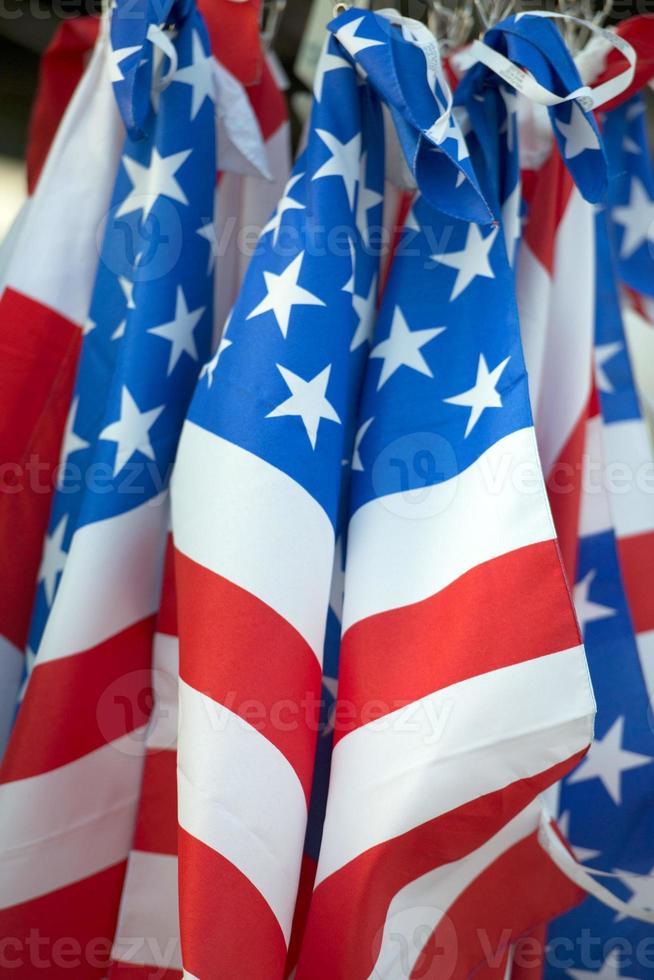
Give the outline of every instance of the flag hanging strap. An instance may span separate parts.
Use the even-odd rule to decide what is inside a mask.
[[[533,12],[516,14],[516,22],[524,16],[566,20],[583,26],[618,50],[628,62],[627,68],[620,74],[596,86],[584,85],[563,96],[556,94],[540,83],[528,72],[501,53],[479,39],[474,41],[471,47],[471,55],[532,101],[548,106],[554,106],[577,99],[584,110],[595,109],[615,98],[631,85],[634,75],[636,60],[636,51],[625,39],[610,31],[597,25],[568,14],[540,11]]]
[[[632,904],[627,904],[594,878],[599,877],[622,880],[628,879],[649,880],[654,876],[625,873],[620,874],[589,868],[579,863],[564,845],[556,830],[551,816],[543,809],[541,814],[538,838],[540,845],[563,874],[585,891],[606,906],[611,908],[619,913],[645,922],[654,923],[654,910],[636,907]]]

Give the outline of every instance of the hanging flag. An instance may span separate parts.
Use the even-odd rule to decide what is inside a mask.
[[[387,102],[414,173],[425,173],[424,183],[438,194],[436,171],[468,179],[461,196],[489,214],[473,183],[469,162],[459,165],[431,149],[444,139],[461,139],[456,122],[449,127],[434,93],[438,58],[432,38],[427,52],[379,15],[352,10],[333,21],[332,37],[320,63],[308,142],[256,252],[217,353],[199,382],[180,444],[173,488],[173,526],[179,606],[180,651],[179,832],[181,934],[184,970],[196,977],[282,977],[296,898],[313,767],[325,635],[344,462],[349,458],[360,376],[366,358],[378,275],[378,255],[370,236],[380,217],[384,172],[384,141],[379,97]]]
[[[593,896],[550,926],[545,976],[560,976],[562,972],[578,980],[599,976],[647,977],[652,970],[642,959],[642,949],[651,939],[651,926],[631,916],[652,905],[652,871],[654,864],[654,788],[654,741],[648,692],[639,653],[644,652],[635,633],[644,614],[652,616],[648,591],[641,583],[651,556],[654,509],[651,494],[644,493],[641,483],[644,428],[638,407],[621,320],[615,262],[610,243],[606,210],[596,215],[595,400],[587,431],[575,604],[583,632],[598,709],[595,739],[585,760],[562,781],[559,804],[559,823],[569,836],[579,862],[617,875],[612,887],[603,877],[602,881],[623,903],[621,910]],[[606,143],[609,154],[615,133],[606,125]]]
[[[69,410],[83,327],[88,315],[98,259],[97,240],[108,210],[122,143],[122,131],[111,87],[108,39],[103,35],[92,57],[88,71],[65,116],[36,191],[21,211],[15,227],[3,244],[0,262],[1,401],[0,454],[3,461],[3,485],[0,497],[0,548],[4,557],[0,586],[0,759],[13,721],[18,690],[25,671],[24,657],[35,586],[57,473],[61,444]]]
[[[161,28],[160,13],[141,3],[138,18],[119,3],[111,16],[111,46],[103,48],[104,71],[110,70],[116,99],[128,132],[111,201],[64,445],[65,464],[54,500],[39,576],[29,641],[33,662],[0,775],[1,931],[24,944],[14,975],[31,976],[34,968],[24,939],[35,929],[51,943],[63,935],[75,943],[84,976],[105,976],[140,787],[146,727],[150,710],[150,657],[167,525],[167,483],[180,429],[199,368],[208,355],[212,325],[212,276],[207,271],[207,244],[197,232],[212,214],[215,173],[213,73],[203,23],[190,3]],[[70,967],[50,952],[49,977],[69,975]]]
[[[146,738],[144,767],[134,838],[128,859],[109,977],[158,975],[167,980],[182,977],[178,902],[177,815],[177,712],[179,661],[173,543],[169,535],[153,651],[152,716]],[[220,177],[216,191],[214,224],[203,225],[199,233],[209,241],[209,263],[214,266],[214,335],[222,333],[221,306],[225,296],[235,296],[240,274],[228,257],[238,253],[238,245],[253,226],[262,228],[271,211],[265,200],[278,185],[278,181],[265,179],[255,168],[268,165],[276,173],[288,156],[287,124],[281,113],[284,103],[271,75],[265,72],[259,85],[249,88],[250,101],[257,109],[261,132],[238,79],[216,62],[218,136]],[[221,203],[226,195],[230,197],[231,221],[221,225]],[[237,74],[238,78],[247,71],[248,60]],[[214,49],[220,38],[212,37]],[[227,170],[238,167],[241,172]]]
[[[377,321],[360,409],[348,534],[342,648],[334,723],[335,742],[323,840],[297,980],[412,976],[467,978],[479,966],[482,975],[503,975],[512,941],[582,895],[546,857],[538,842],[539,794],[582,758],[591,740],[594,707],[584,654],[563,573],[536,448],[509,255],[513,253],[518,211],[512,199],[519,181],[515,114],[511,93],[482,66],[470,70],[457,89],[455,110],[465,137],[445,146],[459,161],[470,156],[496,220],[485,225],[456,220],[433,209],[423,195],[413,207],[408,231],[413,249],[398,249]],[[487,35],[487,44],[529,69],[542,85],[574,92],[580,80],[552,25],[526,17],[511,19]],[[572,168],[587,194],[593,196],[602,184],[603,160],[594,120],[575,104],[558,106],[552,117],[587,142],[589,153]],[[451,201],[457,198],[456,180],[441,178]]]

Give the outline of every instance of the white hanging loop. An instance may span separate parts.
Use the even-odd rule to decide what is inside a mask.
[[[654,911],[646,908],[636,908],[620,899],[615,894],[595,880],[595,877],[618,879],[631,878],[641,880],[646,877],[651,880],[651,876],[631,874],[617,874],[588,868],[577,862],[564,845],[554,829],[550,816],[543,810],[541,814],[538,838],[540,845],[563,874],[585,891],[607,906],[621,914],[650,923],[654,923]]]
[[[178,59],[177,52],[171,40],[162,27],[155,25],[149,25],[147,33],[147,39],[165,56],[169,59],[169,68],[165,75],[160,78],[156,83],[160,91],[163,91],[172,81],[178,67]]]
[[[473,57],[484,64],[522,94],[533,101],[546,106],[558,105],[568,101],[577,100],[585,111],[595,109],[616,97],[629,87],[634,77],[636,61],[636,52],[630,44],[614,33],[588,21],[583,21],[571,15],[541,11],[516,14],[516,20],[524,16],[533,16],[574,22],[583,26],[592,33],[602,38],[623,55],[628,63],[628,67],[620,74],[596,87],[583,85],[565,96],[560,96],[543,86],[528,72],[481,40],[474,41],[471,50]]]

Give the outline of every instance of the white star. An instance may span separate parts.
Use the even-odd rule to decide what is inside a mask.
[[[373,276],[367,296],[353,295],[352,305],[357,318],[357,325],[350,344],[350,352],[354,351],[360,346],[370,340],[376,312],[376,294],[377,282],[376,277]]]
[[[480,354],[475,385],[459,394],[443,399],[448,403],[466,407],[470,409],[464,437],[468,436],[486,409],[503,407],[500,394],[496,391],[496,386],[511,357],[506,358],[490,372],[483,354]]]
[[[506,132],[507,138],[507,147],[510,153],[513,149],[514,138],[513,115],[517,112],[518,96],[515,90],[500,86],[499,90],[506,110],[506,118],[501,128],[500,132]]]
[[[571,847],[577,860],[582,863],[593,860],[601,854],[601,851],[573,845],[570,840],[570,811],[566,810],[557,820],[558,825],[562,833],[567,840]]]
[[[520,214],[521,194],[521,185],[519,180],[514,189],[506,199],[502,207],[502,221],[506,248],[510,266],[513,265],[516,250],[516,246],[521,236],[521,218]]]
[[[628,887],[632,893],[626,904],[629,907],[633,906],[637,909],[654,912],[654,868],[652,868],[647,876],[624,871],[616,871],[624,885]],[[624,919],[629,913],[617,913],[616,922]]]
[[[628,135],[627,134],[624,138],[622,146],[625,152],[636,154],[641,154],[641,148],[637,142],[633,138]]]
[[[266,287],[266,295],[260,302],[247,316],[248,320],[269,311],[273,313],[283,336],[286,338],[292,309],[296,305],[326,306],[324,302],[312,293],[298,284],[304,252],[301,252],[289,263],[281,274],[265,271],[263,274]]]
[[[326,366],[318,375],[308,381],[284,367],[278,364],[277,367],[291,393],[289,397],[267,414],[266,418],[289,416],[296,416],[300,417],[312,446],[315,450],[320,419],[326,419],[340,424],[340,419],[333,406],[326,398],[326,391],[329,381],[331,365]]]
[[[447,139],[454,139],[457,145],[456,148],[457,159],[459,162],[469,157],[469,152],[462,127],[458,122],[454,114],[451,114],[448,118],[448,127],[441,136],[437,139],[437,145],[441,144]],[[465,127],[465,121],[468,117],[466,112],[465,117],[461,117]]]
[[[620,971],[621,963],[620,965],[619,951],[613,949],[607,956],[602,965],[599,971],[573,968],[566,968],[566,971],[573,980],[634,980],[636,979],[627,977]]]
[[[85,337],[87,335],[95,329],[98,324],[92,320],[90,316],[87,316],[82,326],[82,333]]]
[[[369,354],[370,358],[382,358],[383,362],[377,386],[377,391],[400,367],[405,366],[429,377],[434,376],[420,349],[444,331],[446,327],[438,327],[412,331],[398,305],[394,311],[389,336],[374,347]]]
[[[594,350],[596,383],[600,391],[607,393],[613,393],[615,389],[604,369],[607,362],[611,360],[617,353],[623,349],[623,344],[620,342],[613,342],[601,345],[597,345]]]
[[[367,154],[364,152],[361,158],[356,214],[356,224],[361,234],[364,243],[367,248],[370,244],[368,220],[367,214],[368,210],[380,204],[383,200],[383,195],[371,189],[366,186],[366,176]]]
[[[374,46],[379,46],[383,42],[366,38],[356,36],[356,32],[365,18],[362,17],[357,19],[349,21],[338,30],[335,35],[339,41],[346,49],[350,55],[355,56],[362,51]]]
[[[205,363],[202,368],[199,375],[200,378],[207,377],[207,387],[211,389],[213,382],[213,376],[219,362],[221,356],[228,347],[232,345],[232,341],[223,336],[220,341],[216,352],[211,360]]]
[[[589,592],[597,572],[595,568],[588,572],[586,576],[574,586],[574,601],[578,619],[582,629],[582,634],[585,634],[586,623],[617,615],[616,609],[589,600]]]
[[[641,115],[645,112],[645,105],[644,101],[638,101],[630,105],[626,111],[626,118],[628,121],[632,121],[636,118]]]
[[[631,183],[629,204],[615,207],[612,212],[613,220],[624,228],[620,251],[621,258],[628,258],[646,242],[654,243],[654,205],[640,179],[634,175]]]
[[[113,472],[113,477],[117,475],[137,451],[152,460],[156,459],[154,451],[149,437],[149,431],[163,411],[164,405],[147,411],[141,412],[126,386],[122,387],[120,416],[118,420],[107,425],[101,432],[99,438],[117,443]]]
[[[478,275],[487,278],[495,278],[490,262],[489,256],[499,228],[495,226],[487,237],[483,239],[479,226],[474,224],[470,224],[463,249],[449,253],[435,254],[431,256],[432,260],[439,262],[448,267],[457,270],[457,274],[450,297],[450,301],[457,298]]]
[[[331,53],[327,49],[329,42],[329,37],[326,42],[318,62],[315,76],[313,89],[315,98],[319,103],[322,99],[324,78],[325,74],[335,69],[348,68],[353,71],[351,63],[342,57]]]
[[[191,154],[191,149],[161,157],[157,148],[153,148],[149,166],[144,166],[131,158],[124,155],[123,163],[133,187],[116,212],[116,216],[124,215],[136,210],[142,210],[144,219],[148,217],[159,196],[166,196],[187,206],[188,200],[175,176],[177,172]]]
[[[119,65],[132,54],[142,49],[137,45],[116,50],[112,50],[110,56],[110,80],[112,83],[124,80],[124,75]]]
[[[215,97],[213,59],[211,55],[206,55],[199,34],[194,31],[192,45],[192,65],[177,70],[171,81],[191,85],[192,91],[191,120],[195,119],[206,98],[214,101]]]
[[[581,782],[598,777],[616,805],[621,805],[621,774],[626,771],[652,763],[654,758],[630,751],[622,749],[624,717],[620,715],[602,739],[596,739],[591,745],[588,753],[579,765],[568,777],[568,784]]]
[[[124,276],[119,276],[118,281],[125,298],[127,309],[135,309],[135,304],[133,298],[134,283],[132,282]]]
[[[565,139],[564,155],[565,159],[573,159],[586,150],[599,150],[599,141],[596,133],[582,110],[576,102],[572,102],[571,116],[568,123],[564,123],[560,119],[556,119],[556,126]]]
[[[208,260],[207,275],[211,274],[217,257],[217,239],[215,227],[213,221],[211,221],[196,230],[196,234],[205,239],[209,244],[209,255]]]
[[[43,582],[47,605],[51,606],[53,601],[59,574],[63,571],[67,555],[62,546],[68,516],[64,515],[51,535],[46,536],[43,555],[38,576],[38,583]]]
[[[77,396],[72,403],[67,418],[63,440],[63,455],[66,460],[72,453],[88,448],[91,444],[74,433],[74,428],[79,402],[79,396]]]
[[[374,419],[373,416],[362,424],[357,431],[354,442],[351,468],[355,471],[363,472],[365,469],[362,462],[360,454],[360,449],[361,443],[367,431]]]
[[[182,355],[185,351],[193,360],[198,360],[198,353],[194,338],[193,333],[206,308],[202,307],[189,312],[181,285],[177,289],[175,315],[173,320],[164,324],[149,328],[148,332],[163,338],[171,343],[167,375],[171,374]]]
[[[404,230],[412,230],[417,232],[421,232],[421,227],[418,221],[416,211],[416,205],[420,199],[419,193],[414,199],[405,221]]]
[[[342,291],[350,294],[354,294],[355,282],[356,254],[354,243],[348,235],[348,245],[350,253],[351,267],[351,273],[346,283],[342,288]]]
[[[111,341],[116,340],[121,338],[124,336],[126,327],[126,319],[123,319],[118,325],[111,336]]]
[[[333,176],[339,177],[343,180],[350,207],[353,208],[355,191],[358,180],[358,167],[361,149],[361,133],[357,132],[349,141],[343,143],[332,133],[323,129],[316,129],[317,134],[330,151],[331,155],[314,174],[312,180]]]
[[[277,244],[281,222],[286,211],[293,210],[301,210],[305,208],[304,204],[290,197],[290,193],[293,188],[304,175],[304,172],[291,177],[286,186],[283,196],[269,221],[262,230],[262,236],[271,230],[274,231],[273,238],[273,245]]]

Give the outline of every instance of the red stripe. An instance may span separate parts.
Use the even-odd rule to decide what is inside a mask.
[[[548,475],[547,482],[547,489],[550,506],[557,534],[563,564],[569,584],[576,582],[576,566],[577,560],[582,477],[582,460],[584,451],[589,407],[583,411],[572,432]]]
[[[304,639],[285,619],[255,596],[177,552],[176,565],[179,610],[182,627],[180,638],[180,675],[186,683],[239,715],[274,744],[294,768],[308,798],[310,793],[321,686],[321,670],[317,658]]]
[[[490,671],[576,646],[581,642],[570,602],[562,595],[561,566],[555,542],[547,541],[522,548],[479,565],[427,600],[372,616],[352,626],[344,635],[339,670],[339,692],[343,709],[339,715],[338,703],[334,719],[336,740],[369,721],[452,684]],[[467,616],[461,612],[468,609],[484,609],[484,616]]]
[[[517,942],[516,956],[511,971],[511,980],[540,980],[543,974],[545,953],[547,938],[547,924],[542,924],[531,931]]]
[[[161,633],[174,636],[178,636],[177,607],[174,563],[175,559],[174,545],[170,533],[167,539],[164,562],[160,604],[157,619],[157,631]]]
[[[152,705],[150,662],[154,617],[149,617],[88,651],[41,664],[34,668],[0,771],[0,782],[7,782],[40,774],[71,762],[147,723]]]
[[[319,884],[314,894],[296,980],[362,980],[369,977],[378,954],[382,928],[391,899],[401,888],[434,868],[463,858],[495,834],[542,791],[565,775],[583,757],[582,753],[535,776],[520,780],[506,788],[479,798],[391,840],[370,848]]]
[[[11,562],[4,562],[4,574],[0,582],[0,632],[21,650],[26,644],[35,583],[41,557],[63,434],[72,394],[81,336],[79,327],[44,305],[7,287],[0,299],[0,477],[0,554],[11,555]]]
[[[183,975],[181,970],[169,969],[152,965],[132,964],[116,961],[111,964],[109,975],[109,980],[116,978],[120,980],[181,980]]]
[[[46,977],[50,980],[69,980],[73,977],[89,980],[106,976],[110,957],[126,866],[126,862],[121,862],[88,878],[16,906],[0,911],[0,964],[4,972],[18,980],[34,980],[38,977]]]
[[[229,861],[179,827],[180,887],[180,919],[183,961],[185,969],[202,980],[268,980],[282,976],[286,957],[286,945],[278,922],[264,898],[249,880]]]
[[[177,855],[177,798],[176,767],[177,755],[175,750],[151,749],[146,753],[137,821],[132,849],[142,851],[173,855]]]
[[[574,186],[573,179],[562,161],[556,145],[553,144],[552,152],[543,166],[537,171],[525,171],[522,176],[522,194],[528,205],[528,216],[524,231],[524,239],[531,250],[551,276],[553,272],[554,260],[558,228],[564,214]]]
[[[443,980],[438,967],[444,956],[455,963],[449,980],[466,980],[474,972],[475,980],[502,977],[509,947],[533,927],[560,914],[579,903],[585,894],[565,876],[547,856],[539,844],[536,831],[503,853],[470,885],[447,911],[445,919],[433,933],[410,977],[425,980]],[[520,962],[528,962],[529,951],[525,941],[515,949]]]
[[[654,579],[654,531],[616,539],[625,590],[634,625],[635,631],[639,633],[654,629],[654,592],[652,586]]]

